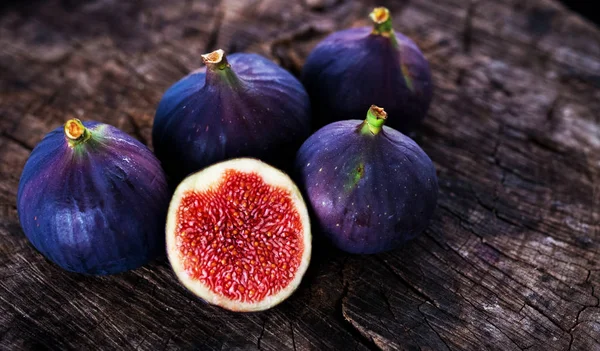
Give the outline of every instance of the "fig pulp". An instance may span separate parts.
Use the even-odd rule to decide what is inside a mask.
[[[287,175],[271,166],[258,160],[249,158],[238,158],[215,164],[188,176],[177,188],[171,202],[167,219],[167,251],[172,267],[178,278],[186,288],[207,302],[234,311],[256,311],[270,308],[287,298],[298,286],[309,264],[311,249],[311,233],[307,210],[299,190]]]
[[[288,72],[269,60],[257,54],[237,53],[226,57],[222,49],[202,56],[206,66],[190,74],[169,88],[164,95],[156,112],[153,129],[153,141],[156,154],[175,185],[188,174],[222,160],[244,156],[258,158],[281,168],[291,168],[295,153],[310,132],[310,104],[308,96],[301,83]]]
[[[139,267],[164,252],[164,226],[169,197],[166,177],[158,161],[147,147],[115,127],[97,122],[84,122],[72,118],[62,127],[51,132],[35,147],[25,165],[19,184],[17,206],[20,221],[25,234],[34,247],[46,257],[64,269],[75,272],[91,274],[112,274]]]
[[[372,105],[365,121],[355,120],[338,121],[321,128],[304,143],[298,153],[296,167],[299,183],[306,195],[307,200],[323,233],[329,237],[335,246],[347,252],[365,254],[388,251],[415,237],[427,227],[436,206],[438,188],[435,168],[428,156],[414,141],[398,131],[383,125],[387,116],[383,109]]]
[[[303,68],[301,80],[309,93],[314,113],[313,126],[318,128],[335,121],[344,120],[364,114],[371,104],[385,107],[390,117],[385,124],[406,134],[416,128],[426,116],[432,97],[432,85],[429,64],[415,43],[407,37],[393,30],[390,13],[386,8],[376,8],[370,16],[374,26],[348,29],[333,33],[320,42],[310,54]]]

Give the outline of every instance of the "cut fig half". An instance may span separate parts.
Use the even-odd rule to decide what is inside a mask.
[[[292,180],[283,172],[259,160],[250,158],[238,158],[215,164],[190,175],[179,184],[172,198],[167,219],[166,236],[168,257],[173,269],[181,283],[194,294],[211,304],[220,306],[228,310],[245,312],[266,310],[285,300],[296,290],[309,264],[311,253],[311,232],[307,208],[299,190]]]

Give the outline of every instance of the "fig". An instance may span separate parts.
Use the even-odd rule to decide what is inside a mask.
[[[257,159],[249,158],[236,158],[214,164],[185,178],[177,187],[170,204],[167,219],[166,237],[168,258],[177,277],[186,288],[206,302],[234,311],[244,312],[266,310],[280,303],[296,290],[309,264],[311,253],[311,232],[307,209],[299,189],[285,173]]]
[[[220,161],[240,157],[258,158],[281,168],[291,168],[295,154],[310,132],[310,100],[302,84],[286,70],[258,54],[237,53],[226,56],[222,49],[201,56],[206,66],[191,73],[170,87],[161,99],[155,117],[153,129],[153,142],[156,155],[161,161],[167,173],[177,183],[188,174]]]
[[[406,134],[417,128],[425,117],[432,98],[432,84],[429,64],[417,46],[412,40],[400,33],[393,30],[390,12],[385,7],[377,7],[371,13],[372,27],[361,27],[348,29],[332,33],[319,43],[309,55],[302,71],[301,79],[310,97],[314,113],[313,122],[314,127],[318,128],[335,121],[345,120],[362,114],[373,104],[385,107],[390,117],[385,124]]]
[[[115,127],[92,121],[83,123],[78,119],[69,119],[65,125],[50,132],[33,150],[24,167],[18,188],[17,207],[20,223],[27,238],[41,254],[65,270],[92,275],[114,274],[139,267],[165,252],[164,228],[170,195],[165,174],[156,158],[146,146]]]
[[[365,121],[349,120],[334,122],[318,130],[302,146],[298,152],[296,163],[298,182],[321,230],[337,248],[350,253],[367,254],[383,252],[396,248],[420,234],[428,225],[437,204],[438,184],[434,165],[425,152],[411,139],[400,132],[383,125],[388,115],[383,109],[374,105],[369,108]]]

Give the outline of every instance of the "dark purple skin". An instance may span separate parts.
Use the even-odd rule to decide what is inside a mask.
[[[238,157],[255,157],[282,169],[292,168],[295,153],[310,133],[310,103],[307,93],[299,81],[288,72],[271,61],[257,54],[238,53],[226,56],[230,66],[229,72],[204,67],[190,74],[169,88],[162,98],[155,116],[153,131],[153,141],[155,152],[168,174],[176,183],[190,173],[222,160]]]
[[[158,161],[148,148],[127,134],[112,126],[95,122],[84,122],[84,126],[91,132],[91,138],[72,147],[65,135],[62,127],[50,132],[35,148],[27,161],[19,183],[17,206],[20,221],[25,234],[34,247],[50,260],[67,271],[95,275],[113,274],[136,268],[163,254],[165,250],[164,233],[166,214],[170,197],[165,175]]]
[[[436,207],[438,188],[435,168],[427,155],[414,141],[396,130],[384,126],[378,135],[365,135],[359,131],[363,122],[359,120],[347,120],[332,123],[319,130],[304,143],[298,153],[296,161],[296,173],[307,200],[322,232],[340,249],[349,253],[366,254],[378,253],[394,249],[417,236],[427,227]]]
[[[426,116],[432,97],[432,84],[429,64],[415,43],[399,32],[395,32],[397,47],[391,38],[372,33],[373,27],[363,27],[344,30],[331,34],[318,44],[308,57],[302,72],[301,80],[310,96],[314,114],[313,126],[318,128],[335,121],[346,120],[350,116],[361,116],[372,104],[384,106],[390,117],[385,124],[404,133],[409,133],[418,127]]]

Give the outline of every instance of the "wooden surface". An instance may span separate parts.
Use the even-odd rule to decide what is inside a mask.
[[[216,48],[265,54],[297,75],[310,49],[326,34],[338,28],[366,24],[366,15],[376,3],[334,0],[84,1],[52,0],[6,6],[0,17],[0,349],[120,349],[159,350],[163,349],[362,350],[600,350],[600,30],[550,0],[411,0],[378,2],[392,9],[396,28],[415,40],[431,63],[436,89],[428,120],[415,138],[436,164],[441,190],[436,216],[426,233],[404,248],[378,256],[343,255],[317,238],[309,274],[296,294],[274,310],[251,314],[236,314],[200,303],[178,283],[164,258],[138,270],[115,276],[97,278],[65,273],[39,255],[25,239],[18,222],[15,204],[19,176],[30,151],[45,134],[72,116],[109,122],[149,144],[153,113],[164,89],[201,63],[199,55]]]

